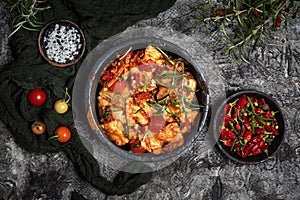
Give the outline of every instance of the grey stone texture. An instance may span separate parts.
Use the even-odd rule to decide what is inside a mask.
[[[249,53],[250,65],[245,63],[237,64],[220,51],[222,46],[214,36],[209,36],[202,28],[194,29],[195,23],[190,16],[197,16],[199,11],[197,9],[203,1],[191,0],[178,0],[173,7],[152,19],[141,21],[128,29],[143,27],[153,27],[162,29],[160,35],[167,37],[179,37],[177,43],[184,47],[188,44],[188,51],[203,65],[202,69],[208,81],[211,92],[211,107],[215,106],[214,102],[225,90],[232,92],[247,89],[259,90],[268,94],[277,100],[283,111],[287,121],[287,127],[285,140],[278,153],[272,158],[263,163],[252,165],[244,165],[233,162],[226,157],[215,147],[206,147],[206,135],[210,132],[208,127],[203,131],[188,151],[172,164],[154,173],[153,179],[133,193],[121,196],[107,196],[77,175],[74,165],[70,161],[63,153],[51,154],[43,154],[28,152],[18,146],[14,141],[12,136],[3,123],[0,123],[0,199],[144,199],[206,199],[211,200],[222,199],[265,200],[284,199],[295,200],[300,199],[300,84],[300,18],[299,14],[292,20],[284,20],[284,25],[275,32],[271,32],[269,39],[275,45],[259,47],[254,53]],[[0,2],[0,34],[1,42],[0,67],[4,68],[13,60],[7,37],[11,30],[9,25],[10,17],[2,2]],[[101,173],[110,180],[116,172],[100,165]]]

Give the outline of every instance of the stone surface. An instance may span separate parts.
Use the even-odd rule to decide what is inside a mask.
[[[190,18],[198,14],[197,9],[202,1],[190,0],[178,0],[172,8],[152,19],[141,21],[131,28],[142,27],[154,27],[166,29],[166,33],[162,31],[161,36],[170,31],[178,32],[185,35],[178,42],[184,46],[190,43],[189,52],[193,54],[196,60],[203,61],[203,70],[208,81],[212,94],[211,98],[213,103],[224,89],[230,92],[246,89],[256,89],[270,94],[281,106],[287,121],[287,128],[285,140],[277,155],[263,163],[252,165],[243,165],[233,162],[226,157],[216,148],[207,148],[205,134],[209,133],[208,126],[197,139],[189,151],[169,166],[156,172],[152,180],[131,194],[120,196],[107,196],[87,183],[78,176],[73,165],[63,153],[53,154],[42,154],[27,152],[16,145],[11,135],[1,122],[0,127],[0,146],[1,150],[0,161],[0,199],[43,199],[179,199],[258,199],[300,199],[300,99],[300,18],[299,13],[294,21],[285,22],[287,29],[281,28],[270,36],[274,46],[265,46],[250,55],[251,65],[234,63],[231,59],[220,53],[220,45],[214,37],[210,37],[201,29],[194,30],[195,22]],[[0,2],[0,8],[1,68],[12,60],[7,38],[10,30],[9,25],[9,16]],[[105,176],[111,178],[115,172],[100,165],[101,173]]]

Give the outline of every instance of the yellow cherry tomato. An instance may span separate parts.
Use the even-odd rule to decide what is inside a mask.
[[[66,88],[65,95],[64,99],[60,99],[56,101],[54,105],[54,109],[57,113],[62,114],[66,113],[68,109],[68,103],[71,99],[71,97],[68,92],[68,88]]]
[[[56,112],[60,114],[65,114],[63,113],[67,112],[68,108],[68,106],[67,102],[63,99],[60,99],[56,101],[54,105],[54,108]]]

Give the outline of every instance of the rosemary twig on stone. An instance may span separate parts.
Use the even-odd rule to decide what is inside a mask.
[[[237,62],[241,60],[249,64],[246,53],[250,51],[255,51],[258,45],[267,44],[264,39],[273,31],[280,27],[282,20],[287,16],[288,10],[295,5],[295,0],[256,0],[252,1],[248,0],[222,0],[218,5],[210,0],[200,8],[202,12],[200,17],[194,17],[194,19],[197,23],[196,27],[200,29],[200,25],[205,25],[206,30],[210,33],[217,31],[220,40],[224,46],[224,52]]]

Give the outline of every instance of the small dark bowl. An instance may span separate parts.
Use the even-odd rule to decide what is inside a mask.
[[[239,163],[246,164],[254,164],[262,162],[273,156],[277,151],[281,145],[284,139],[286,123],[280,107],[272,97],[262,92],[256,91],[241,91],[230,96],[221,104],[217,111],[216,115],[214,119],[214,125],[213,127],[214,135],[217,145],[224,154],[231,159]],[[248,96],[252,96],[256,98],[261,98],[261,97],[265,98],[266,103],[267,103],[272,111],[278,111],[275,116],[278,123],[279,129],[278,127],[279,136],[278,134],[269,146],[268,144],[268,151],[269,157],[263,152],[263,153],[253,156],[248,156],[245,158],[243,158],[234,151],[230,152],[230,147],[224,145],[219,139],[220,135],[220,128],[222,125],[224,114],[224,109],[226,104],[232,102],[238,98],[240,98],[244,93]]]
[[[38,45],[39,51],[43,58],[50,64],[57,67],[66,67],[74,64],[78,62],[81,57],[83,56],[85,49],[85,38],[83,32],[76,23],[73,22],[69,20],[57,20],[55,21],[51,21],[44,26],[41,30],[38,36]],[[70,28],[74,28],[78,32],[80,40],[78,44],[82,46],[77,49],[71,52],[74,53],[78,54],[74,56],[74,59],[69,59],[64,62],[58,62],[53,59],[49,58],[47,54],[47,50],[46,48],[47,44],[44,40],[45,37],[54,30],[56,25],[64,26],[65,27]],[[60,44],[55,43],[61,48],[63,48]],[[64,51],[65,53],[65,50],[61,50],[60,54]]]

